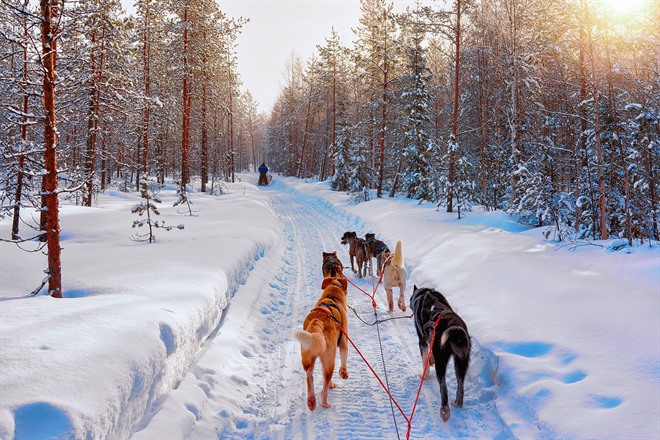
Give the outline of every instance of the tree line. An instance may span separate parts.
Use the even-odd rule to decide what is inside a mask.
[[[643,241],[659,239],[658,172],[660,156],[659,106],[660,102],[660,6],[651,1],[631,19],[609,13],[602,2],[590,0],[458,0],[432,6],[417,5],[395,14],[393,3],[382,0],[362,0],[360,24],[355,28],[353,45],[343,44],[334,29],[306,62],[294,56],[287,65],[286,81],[267,120],[265,153],[272,167],[285,175],[331,179],[333,188],[351,192],[357,200],[365,200],[374,189],[377,197],[399,194],[432,203],[458,215],[476,205],[508,211],[530,226],[547,226],[547,235],[557,239],[604,239],[618,237]]]

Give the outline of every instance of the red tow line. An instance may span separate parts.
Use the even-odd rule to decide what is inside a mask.
[[[346,277],[347,282],[369,297],[372,301],[372,306],[375,311],[377,305],[375,299],[375,295],[380,284],[382,280],[384,272],[384,267],[382,268],[378,281],[375,286],[372,294],[370,294],[347,278]],[[384,266],[394,258],[391,254],[385,261]]]
[[[409,440],[412,426],[412,421],[416,408],[428,367],[430,358],[430,353],[435,337],[436,328],[442,317],[440,315],[434,323],[433,333],[429,347],[429,351],[427,355],[420,383],[410,416],[408,418],[394,397],[378,375],[352,340],[341,326],[337,325],[340,330],[351,344],[356,351],[368,367],[399,411],[408,424],[406,439]]]

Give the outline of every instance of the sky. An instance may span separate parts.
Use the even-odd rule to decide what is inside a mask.
[[[156,230],[156,243],[132,242],[134,236],[132,207],[141,201],[139,194],[110,188],[98,196],[95,207],[76,206],[64,199],[61,204],[63,299],[27,295],[43,277],[46,257],[0,241],[0,439],[82,438],[125,439],[382,439],[405,438],[412,409],[411,439],[466,438],[660,439],[660,243],[614,249],[621,239],[578,244],[543,239],[544,228],[527,229],[501,211],[463,211],[464,219],[403,197],[385,198],[354,204],[346,193],[331,191],[329,183],[275,176],[268,187],[256,187],[257,174],[240,174],[221,197],[191,191],[192,216],[174,206],[177,186],[170,181],[161,192],[158,220],[169,225],[184,224],[184,230]],[[410,310],[387,312],[385,293],[375,277],[358,278],[350,269],[349,249],[339,241],[346,230],[374,233],[391,248],[401,239],[408,277],[405,297],[408,301],[414,285],[439,289],[468,326],[472,344],[463,408],[452,408],[449,422],[439,420],[440,395],[434,374],[422,383],[420,399],[414,406],[423,366]],[[348,280],[349,326],[348,379],[333,378],[337,387],[329,392],[330,407],[309,411],[299,345],[293,337],[320,295],[322,251],[337,251]],[[392,405],[366,362],[388,386],[401,411]],[[446,370],[450,399],[457,390],[452,366]],[[0,237],[10,236],[11,219],[0,220]],[[317,394],[322,381],[318,363],[314,373]],[[21,212],[29,221],[35,214],[24,208]]]
[[[352,30],[358,26],[361,13],[359,0],[218,0],[219,8],[230,16],[250,18],[250,22],[245,25],[241,34],[238,38],[238,68],[244,83],[244,88],[249,90],[260,105],[260,110],[266,113],[270,110],[279,91],[285,80],[284,70],[293,53],[299,56],[304,64],[316,50],[316,45],[323,45],[334,27],[343,45],[352,46],[355,36]],[[395,12],[400,12],[415,4],[415,0],[398,0],[393,2]],[[423,0],[421,4],[433,4],[433,0]]]
[[[317,45],[323,45],[334,27],[343,44],[351,46],[354,39],[353,29],[359,24],[360,12],[360,0],[217,0],[220,9],[228,15],[235,18],[242,17],[251,19],[243,27],[238,39],[238,67],[243,83],[243,88],[250,91],[262,112],[269,112],[285,78],[284,73],[287,63],[295,53],[304,63],[314,52]],[[394,2],[396,11],[403,11],[406,6],[415,4],[414,0],[399,0]],[[121,0],[128,12],[133,11],[133,0]],[[426,0],[422,3],[430,3]]]
[[[249,18],[250,22],[245,24],[238,38],[238,68],[245,87],[251,92],[263,112],[269,111],[284,81],[285,66],[294,53],[304,62],[313,54],[318,44],[322,45],[329,36],[333,27],[338,33],[343,44],[351,44],[354,38],[351,28],[357,26],[360,15],[359,1],[349,0],[333,0],[329,1],[305,0],[278,1],[274,0],[218,0],[220,9],[232,17],[242,17]]]

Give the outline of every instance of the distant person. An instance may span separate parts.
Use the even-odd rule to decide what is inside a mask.
[[[268,168],[265,164],[265,162],[263,162],[258,169],[258,170],[260,174],[258,182],[258,186],[259,185],[263,186],[268,185],[268,180],[267,176]]]

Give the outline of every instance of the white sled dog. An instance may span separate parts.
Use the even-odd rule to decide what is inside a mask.
[[[384,288],[387,295],[388,307],[390,312],[394,311],[392,287],[399,287],[399,298],[397,303],[400,310],[406,311],[406,306],[404,297],[406,286],[407,272],[404,265],[404,261],[402,251],[402,244],[399,239],[396,244],[394,254],[387,254],[383,269],[383,278]]]

